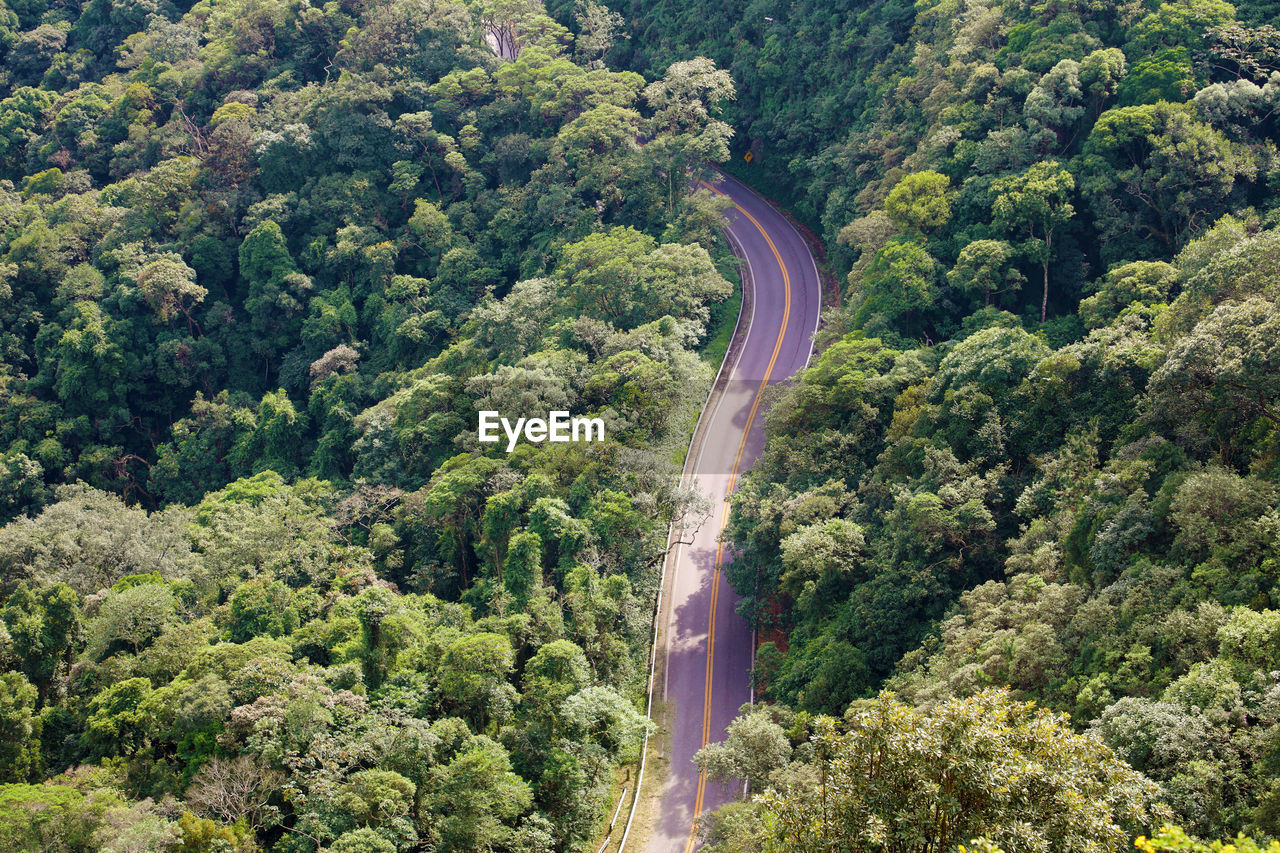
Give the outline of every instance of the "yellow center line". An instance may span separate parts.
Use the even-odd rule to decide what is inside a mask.
[[[768,383],[780,352],[789,321],[791,294],[789,272],[776,246],[766,231],[756,218],[735,202],[734,206],[763,236],[780,268],[784,286],[784,310],[780,329],[770,358],[759,386],[755,393],[731,469],[719,523],[713,573],[707,647],[701,744],[704,748],[709,743],[714,651],[719,582],[724,556],[723,532],[726,527],[731,506],[730,497],[734,491],[748,436],[757,414],[763,392]],[[684,853],[692,853],[695,844],[697,820],[703,809],[706,784],[706,772],[700,772],[690,833]],[[728,197],[725,193],[704,181],[699,181],[703,186],[715,193]]]

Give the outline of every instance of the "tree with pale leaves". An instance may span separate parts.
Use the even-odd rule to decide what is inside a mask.
[[[645,149],[659,169],[666,172],[668,211],[674,211],[678,194],[686,184],[688,171],[699,163],[724,161],[728,156],[728,143],[733,133],[732,127],[717,116],[720,104],[735,97],[735,89],[731,75],[704,56],[690,60],[673,63],[662,77],[644,88],[643,99],[652,111],[647,127],[651,138]]]
[[[811,789],[766,791],[755,800],[772,832],[764,848],[769,853],[834,853],[851,850],[892,850],[910,853],[949,849],[980,835],[1015,850],[1051,849],[1065,853],[1105,850],[1120,851],[1129,846],[1129,828],[1147,826],[1167,818],[1168,810],[1157,803],[1158,786],[1124,764],[1096,737],[1073,732],[1066,717],[1011,698],[1005,690],[987,690],[969,698],[952,700],[927,711],[911,709],[888,693],[852,704],[842,721],[820,717],[812,743],[820,782]]]

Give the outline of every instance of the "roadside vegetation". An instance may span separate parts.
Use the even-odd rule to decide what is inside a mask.
[[[653,597],[669,521],[689,503],[675,484],[689,424],[714,371],[698,355],[733,275],[715,200],[677,177],[725,156],[731,129],[715,116],[734,89],[726,72],[692,56],[648,80],[601,62],[619,22],[592,3],[566,29],[534,3],[203,1],[197,3],[33,3],[0,5],[0,662],[0,840],[12,851],[546,851],[583,849],[596,835],[619,764],[633,759],[647,723],[640,711]],[[606,422],[606,443],[520,446],[513,454],[475,440],[479,408],[514,418],[563,409]],[[488,40],[515,37],[517,58],[495,58]]]
[[[652,604],[669,521],[688,508],[677,465],[739,307],[717,199],[685,177],[722,160],[815,229],[844,284],[841,307],[828,311],[812,367],[776,398],[766,449],[734,499],[731,579],[763,637],[754,674],[762,699],[698,758],[709,774],[748,780],[754,795],[703,822],[708,851],[1280,851],[1280,491],[1280,3],[1214,0],[1042,3],[1003,0],[540,2],[224,0],[0,1],[0,840],[14,851],[371,853],[588,850],[608,816],[617,767],[636,758]],[[496,447],[475,441],[478,409],[518,418],[563,409],[605,421],[605,444]]]
[[[708,827],[714,850],[949,850],[978,838],[1004,850],[1134,849],[1204,849],[1159,828],[1166,819],[1208,843],[1247,832],[1261,842],[1280,835],[1280,682],[1280,209],[1276,194],[1280,45],[1275,4],[1210,0],[1118,4],[924,1],[868,4],[646,3],[621,51],[642,72],[686,50],[706,54],[731,70],[736,81],[734,170],[771,188],[821,231],[846,278],[843,309],[829,312],[814,364],[769,412],[766,455],[742,482],[731,523],[740,556],[728,572],[766,639],[756,656],[756,682],[771,706],[739,720],[760,736],[731,738],[705,755],[708,768],[751,770],[757,800],[725,809]],[[1061,726],[1052,758],[1011,740],[1023,726]],[[1159,787],[1117,782],[1118,761]],[[1100,782],[1121,800],[1084,793]],[[1140,817],[1151,790],[1163,806]]]

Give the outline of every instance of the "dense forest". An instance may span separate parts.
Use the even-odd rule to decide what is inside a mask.
[[[640,710],[655,586],[669,523],[691,500],[676,487],[683,449],[719,356],[698,350],[737,314],[719,203],[680,177],[726,154],[731,128],[715,115],[734,86],[712,62],[692,56],[649,79],[601,61],[621,21],[604,7],[585,3],[565,28],[535,3],[222,1],[20,2],[0,5],[0,659],[0,840],[12,851],[578,851],[594,838],[622,762],[633,758],[648,724]],[[522,445],[513,453],[476,441],[477,409],[525,415],[562,407],[606,422],[604,443]]]
[[[1280,29],[1280,3],[1214,0],[886,0],[882,2],[464,0],[0,0],[0,838],[12,851],[368,852],[593,850],[649,723],[641,712],[653,604],[669,526],[694,500],[676,485],[686,443],[737,312],[735,267],[719,228],[725,204],[686,177],[717,160],[785,205],[823,241],[843,299],[827,313],[811,368],[772,397],[765,454],[734,496],[730,577],[762,639],[753,676],[762,699],[698,758],[708,775],[748,780],[753,796],[716,812],[702,827],[707,851],[1280,851],[1280,644]],[[492,447],[477,442],[477,411],[534,414],[562,407],[603,419],[605,443]]]
[[[843,307],[829,312],[812,368],[779,395],[768,417],[769,446],[736,497],[731,531],[740,554],[729,572],[766,641],[757,652],[755,682],[772,704],[746,715],[701,760],[711,773],[750,778],[760,797],[724,810],[707,830],[714,850],[950,850],[973,839],[1007,850],[1124,849],[1151,820],[1174,820],[1192,837],[1280,836],[1280,172],[1280,43],[1275,4],[1208,0],[1121,3],[925,0],[915,3],[636,3],[627,62],[645,73],[684,51],[702,52],[733,72],[739,95],[726,114],[738,130],[733,168],[783,197],[823,236],[845,281]],[[1139,843],[1193,850],[1178,830]],[[1087,767],[1111,768],[1102,788]]]

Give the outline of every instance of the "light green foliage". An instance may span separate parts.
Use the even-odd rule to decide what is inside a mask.
[[[288,487],[278,475],[270,471],[237,481],[219,492],[211,493],[195,508],[196,524],[191,527],[191,538],[202,556],[203,570],[198,581],[215,585],[237,585],[241,579],[266,574],[303,584],[308,581],[329,582],[341,567],[354,573],[369,557],[361,548],[344,548],[337,542],[333,519],[325,513],[331,494],[328,484],[310,479]]]
[[[570,411],[573,401],[567,381],[548,367],[527,368],[504,365],[493,373],[475,377],[468,382],[467,388],[476,398],[476,409],[502,412],[513,424],[518,418],[545,417],[547,412],[557,410]]]
[[[229,633],[234,642],[244,642],[258,635],[279,636],[291,633],[299,624],[298,610],[291,605],[291,595],[289,589],[278,580],[267,582],[261,579],[253,579],[242,584],[233,592],[229,601],[230,616]]]
[[[1268,610],[1259,612],[1243,607],[1232,608],[1228,619],[1219,630],[1220,656],[1235,666],[1242,673],[1267,667],[1280,655],[1280,611]]]
[[[603,4],[589,0],[575,5],[575,18],[579,25],[580,30],[575,40],[575,46],[578,52],[589,60],[590,65],[603,66],[603,57],[614,43],[619,31],[623,29],[625,22],[623,17]],[[628,37],[623,33],[622,38]]]
[[[531,590],[542,583],[542,550],[540,537],[535,533],[528,531],[521,531],[511,537],[503,567],[503,583],[507,590],[519,601],[526,600]]]
[[[1143,835],[1135,840],[1134,847],[1142,853],[1156,853],[1160,851],[1183,853],[1275,853],[1280,850],[1280,842],[1272,841],[1268,844],[1264,842],[1258,842],[1242,833],[1229,841],[1214,841],[1209,843],[1193,840],[1180,827],[1165,825],[1149,838]]]
[[[64,582],[83,596],[109,587],[126,574],[155,571],[166,577],[181,577],[191,570],[190,546],[184,541],[181,512],[150,517],[138,508],[128,506],[113,495],[83,486],[64,486],[54,492],[59,500],[33,518],[21,518],[0,529],[0,562],[9,578],[27,577],[37,583]]]
[[[395,853],[397,848],[392,842],[371,829],[367,828],[362,828],[345,832],[326,849],[331,853]]]
[[[1080,65],[1080,77],[1089,97],[1091,117],[1095,118],[1102,112],[1101,105],[1116,92],[1127,72],[1127,60],[1122,50],[1113,47],[1095,51],[1084,58]]]
[[[151,693],[151,688],[147,679],[133,678],[119,682],[105,689],[91,700],[82,740],[87,750],[96,755],[131,755],[148,746],[155,730],[154,718],[146,702]]]
[[[1213,84],[1196,92],[1194,102],[1200,115],[1213,126],[1220,128],[1238,137],[1248,135],[1256,126],[1269,120],[1269,115],[1263,111],[1264,105],[1274,104],[1280,93],[1280,82],[1272,78],[1266,80],[1261,86],[1249,80],[1237,80]],[[1242,56],[1239,60],[1242,64],[1247,64],[1249,60]]]
[[[1182,103],[1196,87],[1196,76],[1188,48],[1180,45],[1176,47],[1163,49],[1153,56],[1136,61],[1117,89],[1117,101],[1122,107],[1163,102]]]
[[[195,282],[195,271],[179,257],[169,253],[148,262],[137,271],[136,278],[138,287],[161,322],[169,322],[180,312],[191,326],[195,326],[190,312],[208,295],[208,290]]]
[[[531,804],[531,793],[528,786],[512,772],[508,756],[500,745],[484,737],[478,737],[446,765],[433,770],[426,800],[432,814],[432,836],[438,839],[443,849],[456,850],[481,849],[500,846],[513,840],[514,832],[509,824]]]
[[[909,321],[929,308],[936,296],[936,285],[940,270],[937,262],[924,247],[913,241],[893,240],[878,251],[864,276],[860,304],[856,317],[864,323],[870,332],[893,321]]]
[[[27,678],[46,693],[69,664],[80,642],[82,627],[79,597],[71,587],[60,583],[36,590],[20,583],[8,600],[0,617],[5,622],[11,651]]]
[[[996,327],[983,330],[956,345],[938,367],[932,389],[935,394],[971,385],[989,394],[997,395],[1016,388],[1036,364],[1050,352],[1041,340],[1021,330]]]
[[[1177,276],[1177,271],[1172,265],[1161,262],[1135,261],[1109,270],[1095,294],[1082,301],[1079,307],[1080,316],[1088,327],[1096,328],[1107,324],[1128,306],[1138,303],[1149,305],[1161,304],[1167,301],[1173,284]]]
[[[786,631],[789,644],[761,646],[756,687],[805,710],[837,713],[890,680],[915,702],[941,703],[999,684],[1089,721],[1159,780],[1187,831],[1209,837],[1278,832],[1270,615],[1280,601],[1275,511],[1280,442],[1269,344],[1280,262],[1273,207],[1277,91],[1273,2],[1001,4],[904,1],[766,9],[699,0],[604,5],[536,2],[320,4],[223,0],[167,5],[0,2],[0,490],[5,724],[16,746],[3,754],[14,783],[96,761],[103,765],[4,793],[0,824],[14,850],[576,850],[592,845],[614,770],[634,744],[655,574],[668,521],[687,505],[672,467],[709,373],[695,354],[732,267],[719,229],[724,201],[697,186],[706,162],[726,161],[826,240],[831,271],[850,280],[849,307],[827,312],[813,370],[777,395],[766,453],[734,501],[732,577],[761,632]],[[605,418],[605,447],[522,447],[510,456],[474,442],[476,404],[525,411],[563,405]],[[770,757],[751,773],[807,797],[819,779],[807,722],[781,710],[792,761],[772,724],[758,726]],[[714,830],[720,849],[762,849],[769,827],[741,806]],[[974,845],[1020,849],[1010,833]]]
[[[1149,392],[1155,416],[1168,419],[1190,441],[1227,440],[1259,418],[1280,424],[1280,414],[1273,402],[1280,394],[1276,371],[1280,361],[1280,344],[1276,344],[1280,328],[1280,315],[1273,300],[1255,297],[1242,302],[1221,305],[1174,346],[1164,364],[1152,378]]]
[[[441,663],[440,687],[447,703],[472,723],[476,730],[483,731],[491,721],[501,724],[509,717],[514,707],[516,692],[506,679],[514,664],[513,649],[505,636],[491,633],[479,633],[458,640],[449,646]]]
[[[727,727],[725,740],[705,747],[694,756],[700,767],[714,780],[741,779],[746,781],[751,791],[759,793],[767,787],[771,774],[786,765],[792,755],[792,746],[783,727],[774,721],[767,710],[762,709],[737,718]]]
[[[847,279],[851,287],[857,288],[871,262],[878,253],[893,237],[898,236],[898,229],[883,210],[877,210],[866,216],[855,219],[839,231],[838,239],[840,243],[849,245],[859,253],[859,257],[852,265]]]
[[[212,820],[195,816],[188,811],[176,820],[180,841],[176,849],[180,853],[209,853],[220,849],[246,853],[254,849],[252,840],[247,838],[245,830],[233,826],[229,827]]]
[[[829,519],[823,523],[804,526],[784,538],[781,543],[783,573],[779,579],[780,589],[806,608],[812,606],[814,596],[822,586],[841,583],[837,578],[853,573],[860,567],[865,549],[865,537],[859,525],[844,519]]]
[[[516,283],[506,297],[499,301],[487,301],[478,305],[471,317],[476,327],[476,342],[492,348],[501,356],[515,360],[539,349],[544,335],[555,317],[556,283],[546,279],[531,279]]]
[[[37,691],[19,672],[6,672],[0,675],[0,757],[0,778],[7,782],[21,782],[28,778],[39,766],[40,740],[42,725],[41,719],[35,714]]]
[[[721,300],[729,294],[729,285],[713,267],[705,249],[691,245],[659,245],[651,238],[631,228],[615,228],[606,233],[595,234],[565,247],[563,263],[560,268],[567,290],[566,294],[570,310],[630,328],[665,316],[706,318],[705,302]]]
[[[711,853],[729,853],[741,850],[763,850],[767,841],[770,829],[764,824],[759,810],[749,803],[741,802],[731,802],[719,808],[708,818],[699,834],[704,841],[703,849]]]
[[[601,749],[611,758],[623,761],[636,760],[644,733],[652,725],[627,699],[609,687],[588,687],[566,698],[562,704],[562,713],[568,730],[578,735],[580,739]]]
[[[584,652],[575,644],[567,640],[556,640],[541,647],[525,666],[521,706],[523,713],[534,714],[547,718],[553,727],[552,731],[558,734],[564,701],[589,684],[591,679],[591,670]]]
[[[1199,835],[1211,837],[1230,834],[1231,828],[1247,822],[1273,832],[1274,787],[1270,779],[1253,771],[1252,756],[1257,754],[1260,744],[1254,739],[1262,733],[1251,731],[1241,722],[1270,704],[1246,689],[1232,675],[1248,673],[1247,683],[1252,680],[1251,668],[1219,659],[1195,664],[1188,673],[1169,685],[1157,701],[1129,697],[1110,706],[1097,721],[1097,731],[1129,762],[1161,783],[1166,801],[1180,813],[1188,816],[1187,827]]]
[[[112,591],[98,604],[96,613],[86,621],[85,631],[89,639],[87,653],[90,657],[98,659],[118,649],[137,655],[177,619],[176,602],[170,589],[164,583],[147,583],[127,588],[122,591]]]
[[[1182,337],[1223,302],[1239,301],[1254,296],[1275,299],[1280,293],[1275,288],[1275,268],[1280,259],[1280,234],[1274,229],[1256,232],[1253,218],[1228,215],[1218,220],[1200,237],[1190,242],[1174,261],[1180,272],[1183,288],[1174,301],[1164,330],[1175,337]]]
[[[1269,165],[1276,130],[1273,4],[1204,2],[1060,6],[891,1],[853,9],[814,7],[757,17],[714,2],[644,4],[625,54],[641,70],[681,51],[733,58],[737,98],[725,111],[739,132],[731,165],[824,237],[833,267],[851,282],[845,308],[828,310],[812,369],[778,397],[769,416],[766,452],[738,488],[730,533],[739,553],[727,571],[761,636],[787,635],[760,648],[754,674],[761,694],[800,709],[837,713],[887,682],[914,703],[934,704],[999,685],[1072,715],[1078,727],[1104,717],[1121,753],[1157,777],[1186,832],[1205,838],[1277,832],[1269,615],[1280,600],[1274,537],[1280,437],[1269,353],[1280,268]],[[712,850],[759,850],[769,828],[756,811],[733,806],[709,832]],[[949,211],[935,226],[912,223],[910,202],[946,199]],[[954,840],[981,849],[1023,849],[1023,841],[975,835]],[[913,177],[932,173],[944,193],[912,194]],[[829,547],[856,525],[860,548]]]
[[[645,152],[668,171],[668,208],[673,208],[679,185],[688,169],[696,163],[725,160],[728,155],[728,143],[733,133],[732,126],[714,116],[722,102],[736,97],[732,77],[708,58],[701,57],[673,63],[662,78],[644,88],[643,98],[653,112],[648,128],[655,137]]]
[[[417,790],[412,782],[395,772],[379,770],[365,770],[352,774],[336,795],[334,805],[341,810],[357,825],[374,828],[401,820],[409,814]]]
[[[1054,160],[1035,165],[1020,175],[999,179],[991,187],[993,216],[996,224],[1012,235],[1025,238],[1023,249],[1030,259],[1040,262],[1043,274],[1043,284],[1040,319],[1043,323],[1047,316],[1050,264],[1054,258],[1054,237],[1076,212],[1069,200],[1076,184],[1073,175]]]
[[[1205,30],[1232,20],[1235,16],[1235,9],[1231,4],[1220,0],[1189,0],[1189,2],[1161,3],[1159,7],[1136,22],[1130,31],[1131,45],[1140,51],[1144,51],[1181,46],[1195,48]]]
[[[889,193],[885,201],[885,212],[891,221],[902,230],[922,234],[931,232],[946,224],[952,216],[951,203],[950,178],[933,170],[906,175]]]
[[[734,84],[711,60],[672,57],[648,75],[608,68],[626,29],[616,11],[585,3],[573,39],[569,10],[528,2],[300,6],[235,0],[169,8],[94,3],[58,12],[40,0],[18,0],[13,13],[0,1],[0,552],[2,621],[4,781],[23,782],[70,765],[102,764],[5,815],[13,849],[233,851],[579,849],[593,836],[614,769],[633,756],[642,722],[629,695],[646,654],[646,604],[670,519],[687,505],[671,464],[710,373],[695,351],[729,285],[721,201],[686,180],[727,155],[732,128],[718,116]],[[609,422],[605,448],[523,447],[509,458],[469,438],[478,405],[524,415],[571,407]],[[506,44],[495,57],[484,34]]]
[[[1009,685],[1025,695],[1043,695],[1063,677],[1068,658],[1059,636],[1075,616],[1085,592],[1071,585],[1046,584],[1040,576],[1018,575],[1005,584],[991,581],[962,594],[958,613],[941,623],[942,652],[928,659],[928,669],[912,671],[912,664],[923,655],[914,652],[898,666],[903,675],[894,680],[894,686],[914,701],[927,701],[942,696],[964,696],[993,684]]]
[[[764,850],[808,851],[890,847],[907,850],[950,849],[957,843],[981,835],[1011,850],[1030,844],[1061,850],[1124,849],[1129,837],[1125,827],[1147,825],[1163,813],[1154,804],[1157,787],[1117,759],[1096,739],[1071,732],[1064,719],[1032,704],[1013,702],[1001,691],[986,691],[971,698],[949,702],[927,712],[916,712],[887,695],[851,706],[841,727],[835,720],[820,720],[814,740],[815,760],[821,771],[819,784],[802,791],[768,791],[756,799],[772,832]]]
[[[97,833],[98,850],[102,853],[139,853],[143,851],[171,849],[177,842],[179,832],[174,823],[163,815],[151,813],[151,804],[141,804],[121,814],[112,815]]]
[[[163,827],[155,826],[156,818],[147,814],[147,807],[134,811],[124,802],[107,774],[91,771],[81,777],[63,776],[43,785],[9,784],[0,786],[0,840],[14,850],[97,850],[105,848],[119,837],[121,829],[146,821],[162,831],[142,840],[165,842]]]
[[[961,250],[954,267],[947,274],[949,282],[955,287],[966,293],[983,296],[986,305],[991,305],[993,296],[1008,291],[1017,291],[1026,278],[1010,263],[1015,255],[1014,249],[1007,242],[996,240],[977,240],[967,245]]]
[[[1071,59],[1063,59],[1046,73],[1028,95],[1024,107],[1024,114],[1029,121],[1037,123],[1057,132],[1067,139],[1067,134],[1086,113],[1081,76],[1081,64]]]
[[[51,353],[51,362],[56,372],[54,391],[70,415],[86,414],[92,410],[109,410],[123,407],[125,393],[138,366],[136,356],[122,349],[119,342],[128,335],[126,325],[104,314],[98,306],[89,302],[77,302],[72,319]]]

